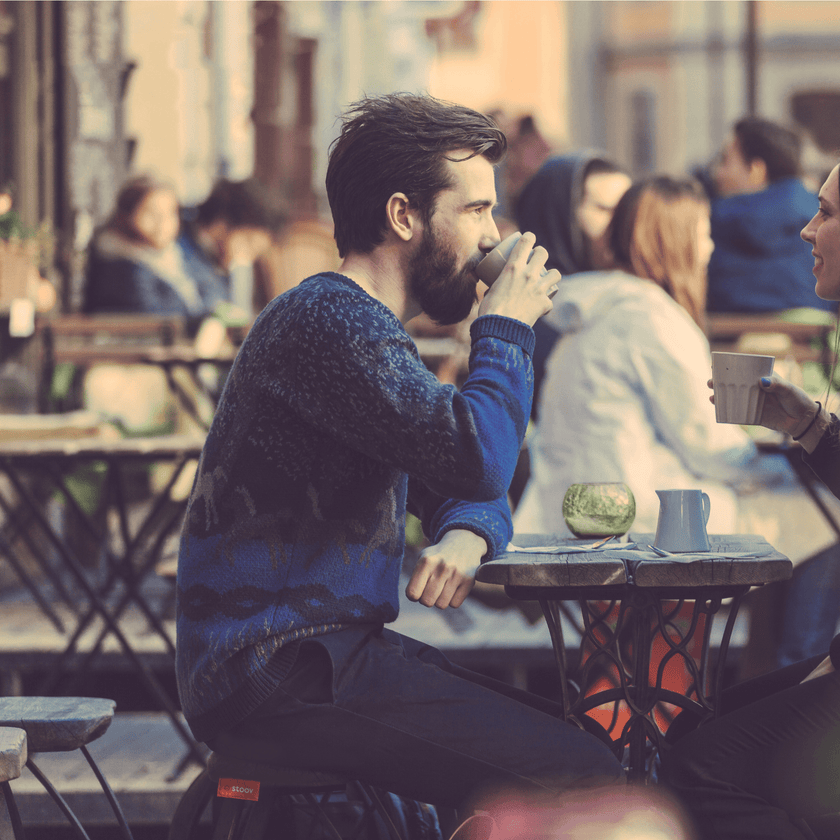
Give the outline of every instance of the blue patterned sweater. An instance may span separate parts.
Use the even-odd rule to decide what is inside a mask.
[[[433,543],[454,527],[468,529],[487,539],[489,560],[511,538],[512,530],[506,496],[528,420],[532,388],[533,331],[522,322],[498,316],[482,316],[473,322],[469,376],[460,391],[442,383],[421,364],[415,344],[394,314],[345,276],[327,272],[310,278],[270,303],[255,322],[236,359],[204,447],[183,530],[178,568],[177,611],[177,678],[183,711],[197,739],[206,740],[239,722],[269,696],[292,667],[300,640],[353,625],[392,622],[397,616],[406,509],[416,514]]]

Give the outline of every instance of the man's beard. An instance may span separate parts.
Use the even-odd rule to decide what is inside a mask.
[[[413,298],[420,304],[422,311],[434,321],[443,326],[459,323],[468,317],[477,299],[477,280],[474,270],[482,255],[471,258],[462,269],[457,270],[457,257],[451,247],[441,242],[430,225],[424,231],[422,240],[411,257],[408,268],[409,287]]]

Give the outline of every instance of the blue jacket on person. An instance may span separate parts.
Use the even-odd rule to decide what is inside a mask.
[[[811,247],[800,238],[800,232],[818,209],[818,199],[798,179],[788,178],[773,183],[760,192],[724,197],[712,202],[711,226],[715,249],[708,267],[707,309],[711,312],[771,312],[800,307],[837,311],[837,302],[821,300],[815,293]]]

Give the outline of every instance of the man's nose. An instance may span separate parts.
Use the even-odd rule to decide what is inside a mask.
[[[484,233],[480,242],[479,247],[482,252],[488,253],[500,243],[501,239],[495,220],[491,215],[487,229]]]

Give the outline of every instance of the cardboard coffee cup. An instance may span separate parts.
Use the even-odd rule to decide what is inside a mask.
[[[759,384],[759,379],[772,375],[775,358],[773,356],[724,352],[712,352],[712,372],[716,417],[716,422],[749,425],[758,423],[763,409],[765,395]]]

